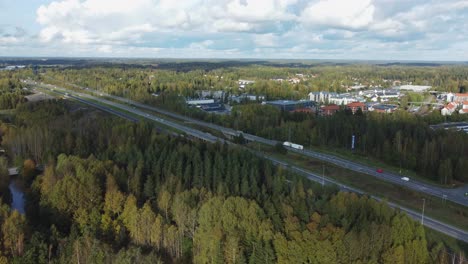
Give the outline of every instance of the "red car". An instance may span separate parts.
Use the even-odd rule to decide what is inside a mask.
[[[379,168],[376,170],[378,173],[383,173],[383,169]]]

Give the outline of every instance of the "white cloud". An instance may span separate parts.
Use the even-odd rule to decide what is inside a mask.
[[[189,45],[189,49],[206,49],[214,44],[214,41],[210,40],[206,40],[201,42],[196,42],[192,43]]]
[[[338,56],[364,58],[379,56],[396,60],[398,56],[407,59],[411,51],[415,59],[421,56],[443,56],[467,60],[467,48],[463,48],[468,41],[468,0],[462,0],[302,0],[82,0],[51,0],[36,9],[36,25],[28,29],[29,35],[9,24],[7,28],[1,26],[9,23],[0,17],[0,55],[11,54],[16,49],[20,55],[33,51],[40,54],[90,56],[96,55],[117,56],[163,56],[230,57],[234,56],[247,57],[333,57]]]
[[[369,25],[374,21],[374,14],[375,8],[371,0],[349,0],[345,1],[337,0],[319,0],[321,1],[311,3],[301,14],[301,21],[310,26],[318,26],[342,28],[351,29],[355,30],[364,28]]]
[[[254,44],[255,42],[256,46],[263,47],[274,47],[278,46],[279,42],[278,44],[279,39],[278,36],[277,36],[272,33],[268,33],[266,34],[258,34],[254,35]]]

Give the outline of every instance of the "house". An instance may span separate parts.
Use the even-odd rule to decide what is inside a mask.
[[[468,93],[455,93],[453,97],[453,102],[460,104],[461,104],[465,101],[468,101]]]
[[[359,109],[361,109],[362,112],[366,112],[367,111],[367,107],[364,103],[360,102],[351,102],[353,103],[348,103],[345,108],[351,110],[354,115],[358,110]]]
[[[452,103],[448,103],[445,107],[441,109],[441,114],[445,116],[446,115],[450,115],[456,110],[457,106],[458,105],[454,102],[450,102]]]
[[[332,105],[322,106],[320,110],[320,115],[325,116],[330,116],[334,114],[338,111],[340,110],[340,108],[339,106],[335,104],[330,104]]]

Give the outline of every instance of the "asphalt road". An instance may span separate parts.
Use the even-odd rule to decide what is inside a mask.
[[[227,142],[222,139],[189,127],[184,126],[179,124],[141,111],[133,107],[117,103],[98,97],[92,96],[88,94],[79,93],[62,89],[60,90],[51,85],[41,85],[41,87],[62,95],[66,95],[76,100],[98,108],[104,111],[126,118],[127,114],[118,111],[89,101],[88,100],[98,101],[105,104],[130,112],[134,114],[167,126],[172,127],[192,136],[210,142]],[[354,192],[361,194],[365,194],[362,190],[347,186],[328,178],[289,164],[285,162],[258,152],[253,153],[271,161],[275,164],[284,166],[287,169],[304,176],[313,181],[323,184],[330,184],[339,186],[342,191]],[[433,219],[429,217],[424,217],[424,225],[430,228],[460,240],[468,243],[468,232]],[[387,202],[390,207],[399,209],[405,212],[415,220],[420,221],[421,217],[421,213],[400,206],[396,204]],[[382,201],[380,197],[370,196],[375,200]],[[260,140],[271,141],[254,136],[251,138],[259,138]],[[124,99],[126,103],[128,101]],[[138,104],[133,105],[138,106]],[[146,107],[146,109],[151,110]]]
[[[461,205],[468,206],[468,198],[464,195],[468,190],[468,186],[451,189],[436,186],[412,179],[405,181],[400,178],[406,176],[388,172],[377,173],[377,168],[351,161],[332,155],[306,149],[300,150],[288,148],[291,151],[316,159],[331,163],[338,166],[360,173],[364,173],[385,181],[395,184],[400,185],[413,190],[434,196],[441,199],[445,199]],[[233,136],[238,136],[241,131],[237,131],[233,129],[224,127],[211,123],[198,120],[158,108],[150,106],[132,100],[112,95],[104,94],[102,95],[124,103],[133,105],[140,108],[152,111],[174,118],[219,131],[225,134]],[[278,141],[264,138],[242,132],[244,138],[248,140],[258,142],[272,146],[276,145]],[[103,94],[96,91],[88,90],[96,94]]]

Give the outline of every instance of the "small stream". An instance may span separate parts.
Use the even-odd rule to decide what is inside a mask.
[[[18,180],[17,178],[11,178],[9,186],[9,189],[12,195],[12,201],[11,206],[12,210],[16,210],[22,214],[25,214],[25,206],[24,193],[19,185]]]

